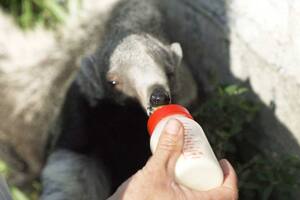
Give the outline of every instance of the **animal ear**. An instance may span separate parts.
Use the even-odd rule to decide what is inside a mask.
[[[104,97],[104,89],[102,79],[102,75],[100,72],[100,67],[98,66],[97,65],[95,57],[93,55],[91,56],[85,57],[81,60],[81,64],[80,69],[77,76],[76,81],[78,84],[80,88],[81,92],[87,99],[91,105],[95,105],[98,101]]]
[[[171,51],[173,55],[173,57],[172,55],[174,61],[177,66],[180,65],[180,64],[182,60],[183,54],[181,46],[179,43],[175,42],[176,43],[172,43],[170,46]]]

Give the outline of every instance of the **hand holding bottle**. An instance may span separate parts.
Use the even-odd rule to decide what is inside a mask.
[[[234,170],[228,161],[221,159],[220,163],[224,176],[223,183],[219,187],[206,191],[196,191],[181,185],[176,182],[175,173],[175,168],[177,160],[182,153],[184,138],[184,129],[182,124],[180,121],[170,118],[167,122],[161,134],[155,151],[153,155],[149,160],[143,169],[140,170],[120,186],[113,196],[110,197],[109,200],[157,200],[155,199],[171,200],[238,200],[237,178]]]
[[[221,185],[223,181],[223,175],[221,167],[208,141],[204,132],[199,124],[195,121],[193,119],[191,115],[187,109],[180,105],[174,104],[169,104],[156,109],[154,113],[150,117],[148,121],[148,130],[151,136],[150,145],[152,152],[155,152],[158,141],[165,125],[170,118],[174,118],[178,120],[182,123],[184,131],[184,141],[182,153],[177,160],[175,168],[175,176],[177,183],[185,186],[191,189],[202,191],[212,189]]]

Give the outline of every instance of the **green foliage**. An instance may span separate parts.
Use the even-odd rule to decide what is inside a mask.
[[[240,199],[247,200],[259,199],[264,200],[273,199],[286,200],[292,200],[291,193],[300,189],[300,159],[296,156],[283,156],[265,155],[258,151],[256,147],[252,146],[250,142],[247,142],[247,134],[251,134],[251,124],[257,115],[261,106],[245,98],[248,89],[234,85],[226,86],[218,87],[214,93],[198,108],[194,114],[195,118],[202,126],[214,150],[219,158],[224,157],[229,158],[231,162],[235,165],[239,178]],[[243,152],[247,152],[250,156],[246,158],[241,156]]]
[[[25,186],[22,188],[20,188],[14,185],[9,185],[10,192],[13,199],[14,200],[35,200],[39,199],[38,196],[41,190],[41,186],[39,182],[38,181],[34,181],[30,186]],[[0,175],[5,176],[3,177],[7,178],[11,175],[12,171],[10,169],[9,165],[0,159]],[[25,188],[26,187],[26,190]]]
[[[266,157],[261,155],[257,155],[250,160],[246,163],[242,165],[238,168],[238,172],[240,180],[239,184],[242,189],[241,199],[260,199],[265,200],[270,199],[274,199],[276,194],[276,199],[285,200],[289,200],[293,199],[291,192],[300,190],[300,178],[299,180],[300,161],[299,157],[295,156],[285,156],[281,157],[273,156]]]
[[[0,160],[0,175],[5,176],[3,177],[7,177],[10,171],[8,166],[7,165],[4,161]]]
[[[16,200],[30,200],[28,196],[23,192],[16,187],[11,187],[11,194],[13,199]]]
[[[73,10],[72,8],[76,7],[79,8],[80,0],[0,0],[0,6],[6,11],[10,14],[13,15],[16,21],[22,28],[27,29],[35,27],[37,25],[39,25],[52,28],[66,20],[69,12]]]
[[[230,85],[225,87],[219,87],[193,114],[196,118],[197,121],[201,124],[205,131],[209,140],[212,144],[214,150],[219,157],[221,157],[226,153],[235,153],[235,146],[232,140],[236,135],[244,131],[246,125],[252,121],[256,114],[259,109],[258,105],[244,98],[245,93],[248,92],[246,88],[239,87],[235,85]]]

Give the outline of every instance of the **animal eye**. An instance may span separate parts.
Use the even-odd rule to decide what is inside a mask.
[[[168,70],[167,68],[166,73],[167,77],[173,77],[175,74],[174,70]]]
[[[119,83],[115,80],[111,80],[113,81],[109,81],[109,83],[111,86],[115,86]]]

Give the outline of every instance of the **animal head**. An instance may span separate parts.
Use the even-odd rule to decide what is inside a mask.
[[[91,87],[98,87],[98,93],[104,92],[99,90],[102,86],[110,94],[103,94],[110,97],[121,104],[127,100],[125,99],[136,99],[149,114],[153,108],[170,103],[171,101],[173,89],[176,84],[175,82],[176,70],[180,65],[182,58],[182,51],[180,46],[177,42],[170,45],[164,44],[157,39],[149,35],[129,35],[120,41],[111,53],[107,64],[108,66],[104,71],[99,69],[97,61],[94,61],[93,72],[85,75],[90,77],[92,73],[94,78],[89,77],[90,79],[102,79],[103,82],[95,81]]]

